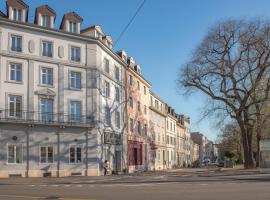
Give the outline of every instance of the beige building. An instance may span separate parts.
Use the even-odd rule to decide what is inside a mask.
[[[124,140],[127,144],[127,167],[130,173],[139,170],[148,170],[150,167],[149,161],[150,141],[149,133],[148,129],[149,125],[149,100],[151,85],[142,75],[140,66],[135,63],[135,59],[132,57],[128,57],[126,52],[122,50],[118,54],[122,59],[126,61],[128,66],[125,72],[125,90],[126,106],[125,110],[126,114],[126,119],[125,128],[127,135],[126,139]]]
[[[166,115],[165,104],[155,93],[151,91],[150,94],[150,104],[149,115],[150,119],[149,126],[149,132],[151,140],[150,152],[149,157],[150,155],[150,165],[152,170],[161,170],[166,169],[166,126]]]

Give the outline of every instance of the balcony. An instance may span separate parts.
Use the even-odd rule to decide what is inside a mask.
[[[47,113],[36,111],[24,111],[4,110],[0,110],[0,123],[10,123],[31,124],[43,125],[58,126],[63,126],[82,127],[86,127],[91,128],[93,125],[93,119],[91,116],[81,115],[74,115],[59,113]]]

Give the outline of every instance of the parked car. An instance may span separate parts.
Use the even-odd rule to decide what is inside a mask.
[[[217,167],[224,167],[225,162],[223,160],[219,160],[217,163]]]

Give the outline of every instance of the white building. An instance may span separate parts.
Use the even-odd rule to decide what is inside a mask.
[[[177,144],[176,140],[177,136],[177,130],[176,126],[177,120],[177,115],[174,110],[170,106],[166,105],[167,114],[166,119],[166,146],[167,150],[166,157],[166,162],[167,168],[172,168],[177,166],[177,161],[176,157],[177,151]]]
[[[29,7],[21,0],[7,0],[7,16],[0,17],[0,61],[1,65],[0,82],[0,150],[1,154],[0,161],[0,177],[6,177],[14,175],[31,176],[101,175],[102,171],[102,164],[105,159],[110,160],[111,168],[121,170],[124,164],[123,152],[124,148],[122,144],[124,127],[123,104],[124,98],[123,71],[126,64],[112,50],[112,39],[104,34],[100,27],[96,26],[80,31],[82,18],[74,12],[65,14],[60,25],[60,30],[55,27],[54,22],[56,14],[54,10],[48,6],[42,6],[36,9],[34,24],[28,22],[27,15]]]
[[[150,137],[152,138],[150,152],[150,157],[151,169],[157,170],[161,170],[166,168],[166,161],[165,163],[166,157],[166,115],[165,104],[155,93],[151,91],[150,94],[150,107],[149,111],[150,119],[149,126]]]

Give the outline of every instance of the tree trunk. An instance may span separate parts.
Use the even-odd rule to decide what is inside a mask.
[[[247,125],[246,124],[248,123],[244,123],[242,119],[238,119],[237,121],[239,125],[241,133],[242,141],[243,145],[244,161],[244,165],[245,169],[249,169],[254,168],[253,154],[252,147],[252,127],[250,127]]]
[[[257,145],[256,158],[256,167],[259,167],[260,165],[260,146],[261,134],[260,133],[258,134],[257,132],[257,136],[256,139],[257,137],[256,143],[257,141]]]

